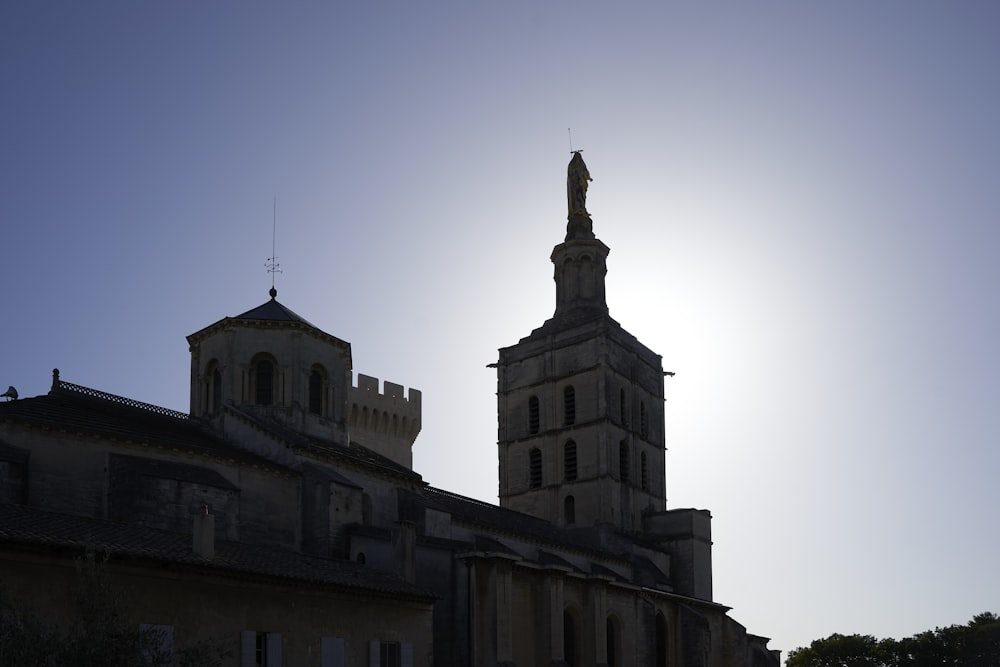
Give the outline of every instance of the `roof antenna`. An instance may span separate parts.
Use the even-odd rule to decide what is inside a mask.
[[[569,141],[570,152],[573,153],[574,152],[573,148],[572,139],[571,128],[567,128],[568,133]]]
[[[280,265],[277,260],[276,249],[276,197],[275,195],[273,209],[272,234],[272,255],[265,264],[268,273],[272,274],[272,286],[269,292],[272,299],[276,298],[277,292],[275,285],[275,273],[281,273]]]

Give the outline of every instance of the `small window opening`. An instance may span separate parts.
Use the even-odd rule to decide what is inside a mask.
[[[540,426],[539,403],[537,396],[530,396],[528,403],[528,416],[529,434],[538,434]]]
[[[564,388],[564,426],[570,426],[575,424],[576,413],[575,398],[575,390],[573,386],[569,385]]]
[[[564,512],[565,524],[570,525],[575,524],[575,498],[572,496],[567,496],[564,500]]]
[[[640,433],[643,438],[648,438],[648,417],[645,404],[643,401],[640,405]]]
[[[620,389],[620,399],[619,403],[620,413],[620,424],[623,426],[627,426],[627,422],[626,393],[624,389]]]
[[[577,450],[576,443],[572,440],[568,440],[564,446],[564,475],[565,481],[571,482],[577,480]]]
[[[619,447],[619,473],[621,481],[627,483],[630,481],[629,469],[630,465],[628,444],[626,440],[621,440]]]
[[[542,460],[541,451],[537,448],[533,448],[529,453],[529,482],[531,488],[537,488],[541,486],[542,482]]]
[[[647,491],[649,490],[649,484],[647,460],[647,454],[643,452],[640,458],[640,481],[642,490]]]

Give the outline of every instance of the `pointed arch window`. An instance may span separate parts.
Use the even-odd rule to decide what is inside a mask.
[[[575,441],[569,439],[564,446],[564,479],[568,482],[576,481],[577,477],[577,449]]]
[[[621,648],[622,644],[621,631],[621,625],[616,616],[608,615],[606,622],[606,664],[610,667],[620,667],[621,663]]]
[[[623,426],[627,426],[628,421],[627,418],[627,412],[626,393],[623,387],[620,391],[619,410],[619,414],[620,424]]]
[[[655,663],[656,667],[667,667],[668,646],[667,627],[666,620],[662,612],[657,611],[655,618],[655,651],[656,649]]]
[[[645,439],[648,438],[649,431],[648,430],[648,417],[646,407],[644,402],[640,402],[640,433],[641,437]]]
[[[565,497],[564,502],[564,517],[566,525],[571,525],[575,524],[575,498],[571,495]]]
[[[529,434],[533,435],[538,433],[540,428],[540,409],[538,397],[533,395],[528,399],[528,420]]]
[[[563,615],[563,655],[565,664],[571,667],[577,667],[577,636],[575,618],[567,608]]]
[[[531,488],[539,488],[542,484],[542,460],[541,451],[537,448],[532,448],[529,453],[529,484]]]
[[[619,474],[620,480],[624,483],[628,483],[630,480],[630,460],[628,444],[626,440],[621,440],[619,447]]]
[[[564,389],[563,393],[564,403],[564,426],[572,426],[576,420],[576,411],[575,388],[571,385],[567,385]]]

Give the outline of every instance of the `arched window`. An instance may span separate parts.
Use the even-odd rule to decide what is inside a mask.
[[[619,411],[620,423],[623,426],[627,426],[628,421],[627,418],[627,412],[626,393],[624,387],[620,391]]]
[[[210,408],[213,412],[221,406],[222,400],[222,376],[219,367],[216,365],[211,374],[211,404]]]
[[[537,488],[541,486],[542,482],[542,460],[541,451],[537,448],[532,448],[529,453],[529,483],[531,488]]]
[[[309,375],[308,396],[308,408],[310,413],[321,415],[325,414],[324,405],[324,390],[326,383],[326,375],[325,370],[322,366],[316,365],[311,370]]]
[[[648,417],[645,404],[644,402],[640,402],[640,433],[641,437],[645,439],[648,438]]]
[[[627,483],[630,481],[630,461],[628,444],[626,440],[621,440],[619,447],[619,477],[622,482]]]
[[[655,631],[656,659],[655,663],[656,667],[667,667],[668,662],[667,659],[668,654],[667,641],[667,627],[664,615],[658,611],[655,618]]]
[[[577,634],[575,620],[573,616],[568,609],[564,610],[563,621],[563,632],[564,636],[563,655],[565,664],[571,667],[577,667]]]
[[[268,357],[262,355],[253,361],[252,375],[254,403],[265,406],[274,404],[275,400],[274,390],[275,386],[275,374],[276,366],[272,360]]]
[[[621,626],[616,617],[612,616],[608,616],[606,623],[606,664],[610,667],[619,667],[622,663],[621,648],[622,644],[621,635]]]
[[[218,362],[212,359],[206,367],[205,378],[205,387],[206,391],[205,395],[206,407],[208,412],[215,412],[221,405],[221,373]]]
[[[569,385],[564,388],[564,426],[570,426],[575,424],[576,413],[575,398],[575,388],[571,385]]]
[[[537,396],[531,396],[528,401],[528,418],[529,434],[538,434],[540,426],[539,403]]]
[[[564,517],[566,525],[571,525],[575,524],[575,498],[571,495],[564,498]]]
[[[647,454],[642,451],[640,459],[640,481],[642,490],[649,491],[648,465],[647,464]]]
[[[577,449],[575,441],[569,439],[564,446],[564,480],[568,482],[576,481],[577,477]]]

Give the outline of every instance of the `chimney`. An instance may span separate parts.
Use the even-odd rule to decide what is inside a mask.
[[[215,525],[214,516],[210,512],[209,505],[203,505],[193,518],[193,549],[194,553],[207,559],[214,559],[215,551]]]

